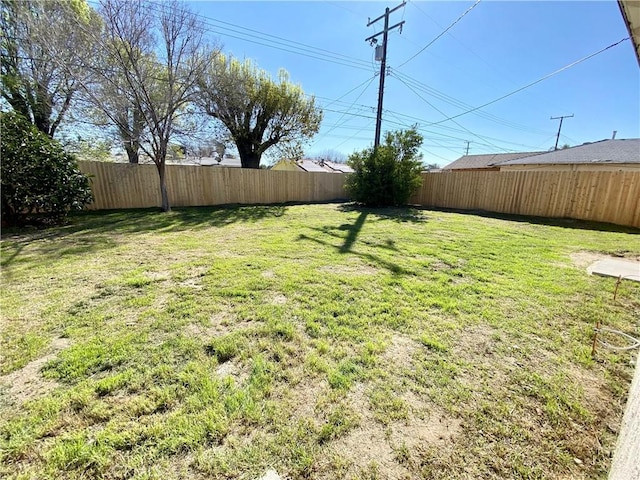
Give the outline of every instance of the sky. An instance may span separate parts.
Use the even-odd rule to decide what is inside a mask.
[[[438,2],[410,1],[390,15],[390,26],[404,20],[402,31],[395,29],[389,33],[382,133],[417,125],[424,137],[423,162],[444,165],[464,155],[468,144],[469,154],[496,153],[511,151],[545,151],[554,147],[559,121],[549,117],[575,115],[564,120],[559,145],[575,145],[610,138],[616,129],[618,138],[640,137],[640,71],[630,39],[521,91],[471,113],[466,111],[494,101],[629,36],[616,1],[584,2],[499,1],[483,0]],[[314,1],[243,1],[223,2],[197,1],[188,4],[205,22],[211,40],[221,45],[224,52],[239,58],[250,58],[276,78],[281,67],[289,72],[292,81],[299,84],[325,110],[321,129],[305,148],[308,155],[334,149],[346,155],[373,145],[380,65],[374,58],[374,49],[365,39],[383,29],[383,20],[367,27],[368,19],[374,19],[402,2]]]

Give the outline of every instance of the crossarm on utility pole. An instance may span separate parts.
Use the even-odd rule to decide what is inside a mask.
[[[376,121],[376,127],[374,143],[374,149],[378,147],[380,143],[381,127],[383,104],[384,84],[385,80],[388,32],[398,27],[402,28],[404,21],[402,21],[390,27],[389,26],[389,14],[405,6],[406,2],[404,1],[400,4],[392,9],[386,8],[385,13],[372,21],[368,20],[367,27],[384,18],[384,30],[366,38],[365,41],[375,41],[376,37],[383,35],[382,52],[379,87]]]
[[[375,23],[379,20],[383,18],[387,15],[405,6],[407,1],[403,1],[402,3],[390,10],[387,8],[384,14],[380,16],[373,20],[373,21],[369,20],[366,27],[370,26]]]
[[[381,31],[365,39],[365,41],[370,41],[379,36],[380,35],[382,35],[386,32],[382,31]],[[388,31],[390,31],[398,27],[403,25],[405,22],[406,21],[402,21],[388,28]]]
[[[557,146],[558,146],[559,138],[564,118],[570,118],[574,117],[574,113],[573,115],[554,117],[550,117],[551,120],[555,119],[559,119],[560,120],[559,127],[554,148],[554,151],[558,149]]]

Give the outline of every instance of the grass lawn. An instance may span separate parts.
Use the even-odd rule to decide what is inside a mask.
[[[370,210],[331,205],[180,209],[166,215],[151,210],[77,214],[66,227],[4,234],[2,241],[2,335],[0,371],[0,477],[11,479],[188,479],[257,478],[271,467],[286,479],[606,478],[632,373],[631,354],[598,350],[595,360],[590,355],[593,325],[598,321],[637,336],[640,284],[624,281],[613,301],[615,280],[587,275],[584,267],[600,254],[640,258],[640,232],[572,221],[541,223],[423,210]]]

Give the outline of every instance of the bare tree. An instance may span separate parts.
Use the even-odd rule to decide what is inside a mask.
[[[40,0],[0,0],[0,73],[2,88],[2,98],[17,112],[30,121],[41,131],[52,137],[70,108],[73,98],[80,86],[79,82],[90,73],[77,59],[92,56],[94,46],[87,32],[98,28],[99,20],[95,12],[90,8],[85,0],[76,0],[67,2]]]
[[[141,104],[136,100],[136,93],[119,69],[123,65],[111,65],[114,55],[114,50],[122,47],[117,42],[110,38],[102,38],[100,41],[103,46],[97,62],[97,70],[102,73],[94,76],[91,82],[83,84],[82,96],[88,105],[83,111],[93,124],[108,127],[113,127],[122,147],[126,152],[129,163],[138,164],[141,146],[146,134],[146,124]],[[155,56],[146,60],[150,62],[156,61]]]
[[[341,152],[336,150],[331,149],[327,149],[311,155],[310,158],[318,160],[323,160],[332,162],[337,163],[341,163],[343,164],[347,162],[347,156]]]
[[[125,90],[128,96],[127,101],[133,110],[121,110],[128,113],[126,119],[142,118],[135,126],[144,125],[144,131],[137,130],[141,135],[139,146],[154,162],[158,170],[163,211],[170,211],[170,205],[166,183],[166,163],[170,139],[178,132],[181,116],[188,113],[188,105],[193,97],[196,80],[204,71],[207,59],[204,48],[202,24],[194,14],[176,1],[164,3],[158,6],[139,0],[104,0],[100,6],[105,27],[106,45],[109,57],[101,77],[114,91]]]

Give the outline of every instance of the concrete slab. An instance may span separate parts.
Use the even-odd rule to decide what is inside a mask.
[[[621,260],[602,259],[596,262],[587,268],[587,271],[591,274],[619,278],[621,275],[623,279],[640,282],[640,262]]]

